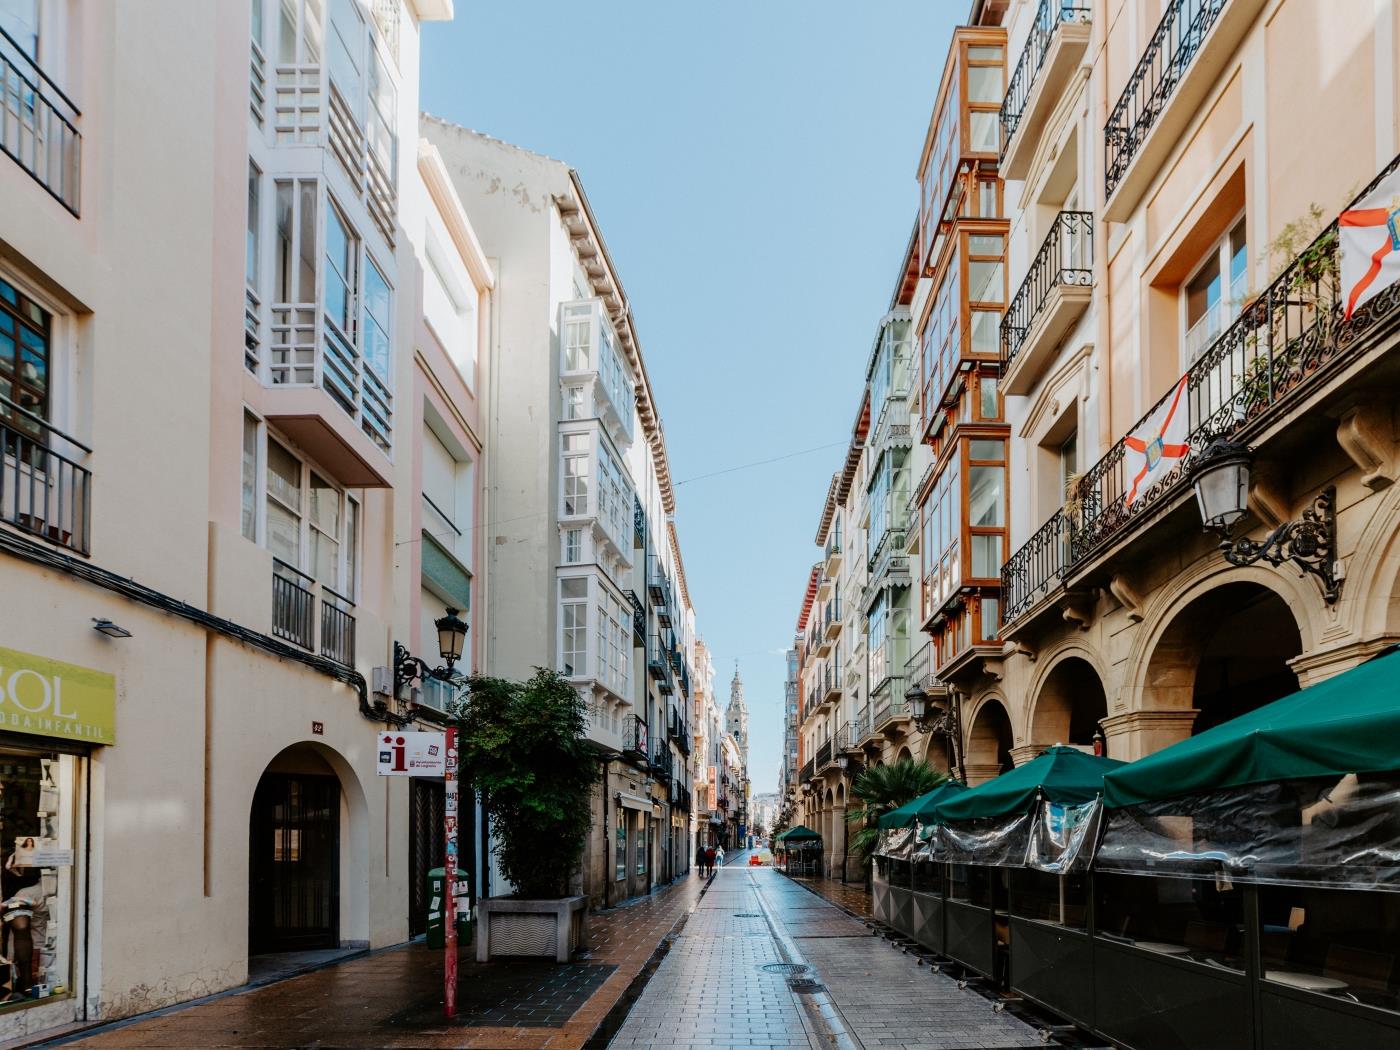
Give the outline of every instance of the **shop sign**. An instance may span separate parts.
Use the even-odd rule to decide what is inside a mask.
[[[115,678],[110,674],[10,649],[0,648],[0,730],[98,744],[113,744],[115,740]]]
[[[446,769],[446,749],[445,734],[441,732],[390,732],[380,734],[378,741],[378,773],[382,776],[444,776]]]

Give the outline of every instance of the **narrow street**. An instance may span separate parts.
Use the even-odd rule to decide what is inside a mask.
[[[768,867],[747,868],[741,857],[718,873],[609,1047],[628,1050],[665,1046],[673,1050],[715,1050],[720,1047],[862,1048],[899,1047],[917,1050],[1042,1046],[1037,1029],[995,1009],[988,999],[931,970],[872,935],[869,928],[807,888]]]
[[[1037,1029],[1008,1013],[997,1013],[988,999],[894,949],[851,914],[770,867],[750,867],[741,852],[707,886],[692,876],[640,903],[593,916],[587,955],[566,967],[520,960],[477,967],[464,949],[457,1020],[441,1019],[440,956],[420,943],[355,959],[287,980],[218,996],[48,1044],[103,1048],[208,1047],[251,1048],[315,1046],[320,1050],[378,1047],[550,1048],[708,1050],[729,1047],[949,1050],[995,1050],[1042,1045]],[[644,972],[660,956],[648,980]]]

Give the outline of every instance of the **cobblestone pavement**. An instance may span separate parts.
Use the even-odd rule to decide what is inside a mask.
[[[479,1047],[483,1050],[576,1050],[584,1046],[665,937],[701,896],[702,882],[694,873],[629,906],[592,914],[588,921],[589,956],[564,969],[537,962],[495,962],[486,967],[467,962],[469,950],[463,949],[457,1024],[449,1025],[441,1015],[441,951],[429,951],[421,942],[363,957],[274,984],[225,995],[108,1027],[65,1044],[92,1048],[272,1048],[313,1047],[318,1049]]]
[[[807,877],[793,877],[794,881],[804,886],[835,904],[839,907],[863,918],[868,918],[872,916],[871,894],[863,881],[842,883],[839,879]]]
[[[808,1050],[853,1050],[902,1047],[911,1050],[999,1050],[1043,1045],[1035,1029],[1012,1016],[996,1013],[988,999],[920,966],[817,894],[769,868],[734,868],[724,868],[678,936],[610,1045],[610,1050],[664,1047],[668,1050],[717,1050],[726,1047],[804,1048]],[[792,975],[765,971],[762,967],[780,963],[798,964],[809,969]]]

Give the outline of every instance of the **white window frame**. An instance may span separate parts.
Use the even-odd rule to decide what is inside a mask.
[[[358,601],[363,565],[364,508],[362,496],[338,484],[331,473],[320,466],[284,435],[270,429],[267,423],[250,408],[244,406],[245,418],[255,421],[257,429],[256,452],[255,519],[256,545],[269,550],[267,542],[267,500],[272,497],[268,490],[268,441],[274,441],[299,462],[301,505],[299,513],[297,564],[291,567],[352,603]],[[310,480],[314,472],[338,495],[339,530],[336,581],[331,583],[317,578],[311,560]],[[243,443],[240,439],[240,535],[242,506],[241,494]],[[357,528],[351,530],[352,520]]]
[[[557,579],[555,596],[559,611],[556,650],[558,654],[557,665],[561,674],[570,679],[587,678],[591,676],[590,651],[590,619],[589,610],[592,605],[592,592],[596,582],[589,574],[561,576]],[[578,581],[584,584],[583,597],[564,599],[563,590],[565,581]],[[579,631],[583,645],[582,649],[565,649],[565,633],[567,629]],[[583,622],[566,624],[566,610],[583,609]],[[582,659],[575,662],[572,670],[565,668],[568,653],[581,654]]]
[[[1208,348],[1208,343],[1193,357],[1190,351],[1189,340],[1193,325],[1189,317],[1189,287],[1214,260],[1218,264],[1221,281],[1221,301],[1222,312],[1217,333],[1212,337],[1212,341],[1227,329],[1239,314],[1241,303],[1236,300],[1234,285],[1229,276],[1232,256],[1231,237],[1236,228],[1246,221],[1247,209],[1242,208],[1230,220],[1222,233],[1200,257],[1180,285],[1178,291],[1178,309],[1181,335],[1179,346],[1180,361],[1183,372],[1190,368]],[[1248,290],[1251,272],[1248,260],[1248,232],[1246,227],[1245,238],[1246,265],[1241,277],[1241,296]],[[1209,315],[1208,311],[1193,323],[1205,322]]]

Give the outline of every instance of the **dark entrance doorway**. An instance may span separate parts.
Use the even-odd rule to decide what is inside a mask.
[[[441,782],[416,778],[411,778],[410,831],[409,851],[410,859],[410,906],[409,927],[410,937],[426,933],[428,905],[428,873],[432,868],[445,867],[445,839],[444,822],[445,788]],[[471,838],[459,839],[459,858],[471,848]]]
[[[339,855],[340,783],[334,775],[265,772],[256,789],[250,818],[249,925],[249,954],[334,948],[339,944]]]

